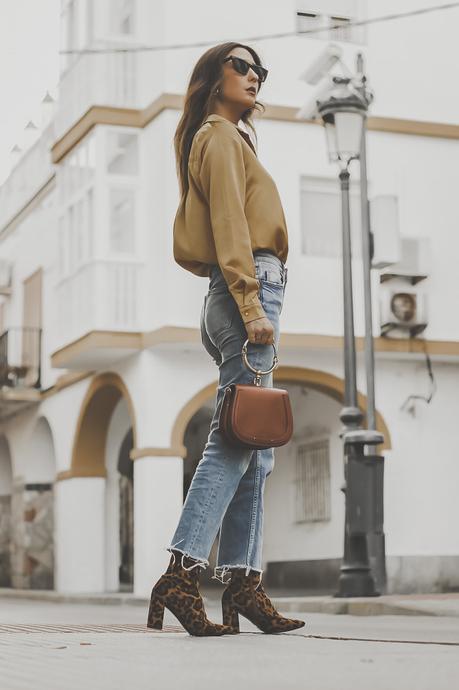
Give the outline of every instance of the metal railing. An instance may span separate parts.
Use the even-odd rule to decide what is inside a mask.
[[[5,330],[0,336],[0,387],[7,387],[40,388],[41,364],[41,328],[35,327],[15,327]]]

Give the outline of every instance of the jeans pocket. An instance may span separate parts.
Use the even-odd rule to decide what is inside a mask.
[[[256,272],[257,278],[259,281],[269,285],[284,286],[285,276],[281,267],[270,262],[263,262],[262,259],[255,261]]]
[[[281,282],[274,282],[261,277],[259,279],[260,286],[259,293],[259,297],[263,307],[267,313],[268,319],[273,309],[277,314],[281,314],[283,306],[285,291],[285,285]]]

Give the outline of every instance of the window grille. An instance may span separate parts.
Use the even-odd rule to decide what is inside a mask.
[[[328,439],[301,444],[297,447],[296,464],[296,483],[295,522],[313,522],[330,520],[330,468],[329,443]]]

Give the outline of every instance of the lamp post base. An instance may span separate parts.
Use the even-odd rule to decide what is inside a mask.
[[[348,559],[343,563],[340,569],[340,574],[338,582],[338,591],[332,596],[337,597],[361,597],[380,596],[380,592],[376,591],[373,575],[369,566],[367,543],[367,538],[365,534],[360,535],[354,535],[349,538],[348,547],[353,557]]]
[[[378,445],[384,440],[382,434],[376,430],[360,429],[351,429],[344,434],[345,448],[345,486],[343,490],[346,498],[345,515],[344,554],[338,581],[338,592],[333,596],[344,597],[359,597],[380,596],[380,592],[376,589],[375,578],[370,566],[368,539],[369,534],[373,532],[375,528],[374,509],[374,479],[375,461],[363,452],[366,445]]]

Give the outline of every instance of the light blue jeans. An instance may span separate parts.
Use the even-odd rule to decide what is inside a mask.
[[[212,269],[200,317],[201,337],[204,346],[219,368],[219,379],[214,412],[207,441],[188,490],[178,525],[167,550],[174,549],[198,561],[203,568],[209,565],[208,556],[220,528],[220,534],[216,565],[213,577],[224,583],[224,574],[232,567],[246,568],[247,575],[251,569],[262,573],[263,499],[265,481],[274,468],[274,448],[255,450],[234,447],[227,443],[218,428],[218,419],[225,387],[232,383],[251,383],[255,375],[244,364],[241,352],[247,333],[236,303],[229,290],[220,268],[217,264]],[[266,250],[257,250],[254,254],[256,273],[260,286],[259,297],[267,316],[274,329],[274,343],[277,351],[279,340],[279,317],[282,309],[288,270],[277,256]],[[248,343],[248,360],[253,367],[264,371],[272,366],[274,351],[272,345]],[[273,372],[262,377],[262,386],[273,387]]]

